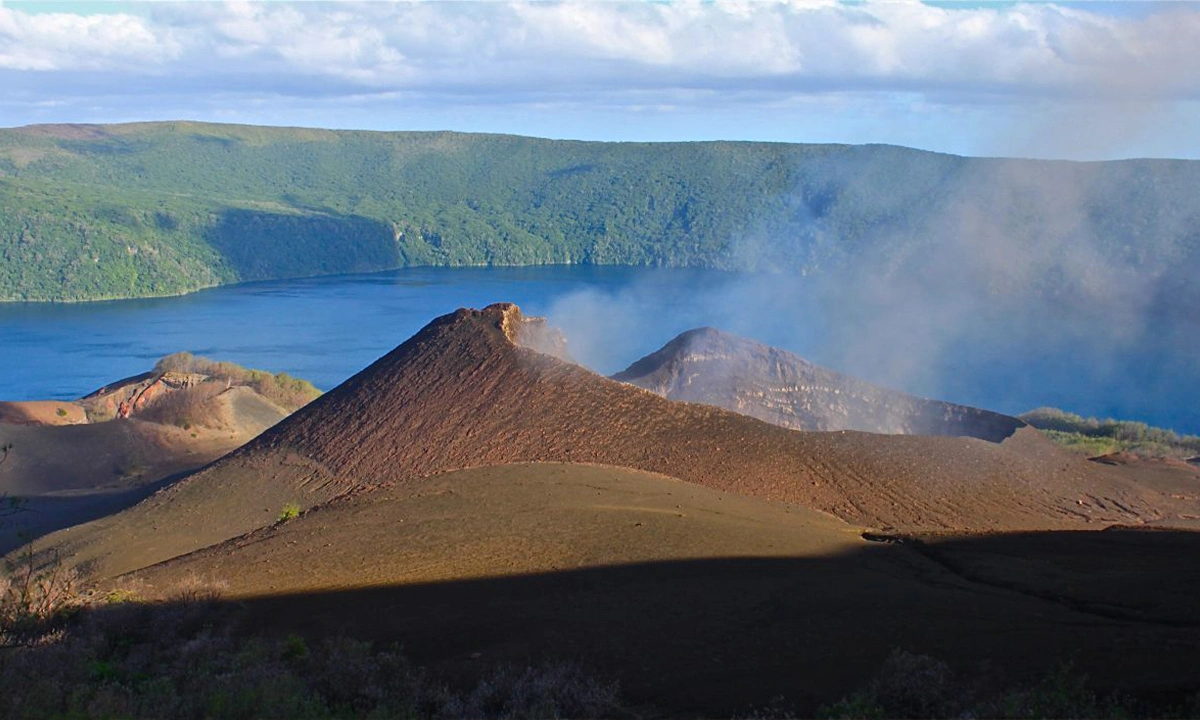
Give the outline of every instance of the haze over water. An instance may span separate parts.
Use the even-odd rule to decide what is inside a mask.
[[[525,268],[415,268],[376,274],[307,279],[229,286],[171,298],[64,305],[36,304],[0,305],[0,400],[75,399],[115,380],[149,370],[160,356],[181,350],[308,379],[327,391],[406,340],[432,319],[461,307],[482,307],[495,302],[515,302],[530,315],[546,315],[566,332],[574,355],[583,364],[607,375],[617,371],[689,328],[710,325],[789,350],[815,362],[869,379],[880,358],[863,356],[860,342],[848,353],[844,341],[845,311],[802,279],[793,279],[782,298],[778,279],[702,270],[583,266],[546,266]],[[1037,332],[1005,333],[992,318],[981,318],[977,331],[946,338],[947,351],[896,389],[1014,414],[1048,404],[1086,415],[1141,420],[1190,433],[1200,432],[1194,399],[1200,396],[1200,370],[1191,354],[1167,347],[1144,347],[1102,358],[1103,344],[1081,349],[1076,336],[1061,343],[1052,317]]]
[[[74,304],[0,304],[0,399],[74,399],[116,379],[147,371],[163,355],[182,350],[305,378],[327,391],[403,342],[436,317],[463,307],[482,307],[495,302],[516,302],[527,314],[545,315],[558,300],[585,289],[601,293],[619,293],[638,282],[654,288],[652,300],[660,305],[659,321],[681,331],[704,321],[698,309],[688,312],[685,295],[697,286],[715,286],[733,277],[716,271],[656,270],[610,267],[552,266],[527,268],[416,268],[383,273],[267,282],[222,287],[178,297]],[[635,344],[649,353],[671,337],[655,335]],[[636,356],[618,365],[598,369],[615,373]]]

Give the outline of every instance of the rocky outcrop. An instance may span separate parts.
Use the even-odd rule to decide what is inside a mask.
[[[558,328],[549,325],[545,318],[523,316],[515,304],[503,304],[497,306],[501,315],[501,326],[508,338],[516,345],[569,362],[575,362],[569,352],[567,338]]]
[[[656,352],[636,362],[613,378],[642,387],[669,399],[714,405],[788,428],[811,431],[853,430],[884,434],[976,437],[991,442],[1001,442],[1026,424],[1022,420],[978,408],[922,398],[874,385],[816,365],[791,353],[708,327],[685,332]]]
[[[121,380],[101,388],[81,399],[79,403],[86,409],[89,419],[94,422],[135,416],[159,398],[176,391],[193,388],[208,378],[204,375],[196,373],[166,372],[150,372]]]

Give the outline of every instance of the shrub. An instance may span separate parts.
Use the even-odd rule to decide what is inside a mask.
[[[40,555],[28,543],[17,553],[5,561],[4,573],[0,580],[0,644],[5,646],[35,643],[50,632],[78,606],[79,600],[76,590],[74,571],[64,566],[56,552]]]
[[[221,598],[226,588],[226,584],[221,581],[209,580],[193,574],[189,574],[178,582],[168,597],[171,602],[187,607],[214,605]]]
[[[621,714],[616,684],[599,681],[571,664],[546,664],[519,669],[495,668],[470,689],[457,694],[409,663],[396,647],[377,649],[369,643],[339,636],[315,642],[293,635],[280,639],[237,635],[237,606],[205,601],[178,600],[160,604],[127,603],[94,606],[81,613],[55,641],[0,654],[0,717],[57,717],[256,718],[267,717],[334,718],[340,717],[439,718],[605,717]]]
[[[734,715],[734,720],[796,720],[798,716],[794,707],[784,696],[776,696],[763,706],[752,706],[745,712]],[[844,712],[838,711],[837,716],[851,716],[861,718],[875,717],[875,707],[873,703],[871,706],[860,710],[856,708],[847,708]]]
[[[321,395],[320,391],[308,381],[292,377],[283,372],[273,375],[263,373],[255,382],[253,387],[262,395],[286,410],[293,411],[307,404]]]
[[[1052,669],[1036,684],[1030,687],[1009,690],[999,698],[983,706],[981,710],[992,716],[1002,718],[1124,718],[1131,716],[1132,701],[1116,693],[1101,697],[1090,686],[1087,675],[1079,671],[1072,662],[1065,662]]]
[[[1110,718],[1116,720],[1133,716],[1163,717],[1163,708],[1140,706],[1132,699],[1118,693],[1098,694],[1089,682],[1088,677],[1069,662],[1054,667],[1036,684],[1025,686],[1001,686],[986,667],[972,677],[957,677],[944,662],[934,658],[896,650],[887,659],[876,675],[863,687],[838,701],[820,708],[817,716],[825,718],[899,718],[976,717],[1026,719],[1047,718]],[[1176,708],[1170,714],[1179,714]]]
[[[1170,430],[1153,427],[1141,422],[1106,419],[1086,418],[1054,408],[1039,408],[1021,415],[1020,419],[1040,430],[1056,442],[1072,450],[1091,455],[1105,454],[1120,451],[1147,457],[1184,457],[1200,454],[1200,436],[1178,434]]]
[[[875,718],[930,718],[958,716],[965,703],[959,692],[954,676],[947,664],[932,657],[897,649],[890,654],[877,674],[863,689],[821,711],[821,716],[833,718],[850,717]]]
[[[288,411],[294,411],[321,395],[321,391],[309,382],[283,373],[273,374],[261,370],[249,369],[231,362],[215,361],[186,352],[181,352],[165,356],[157,362],[154,369],[156,373],[176,372],[203,374],[231,385],[251,387],[263,396]]]
[[[584,672],[577,664],[567,662],[520,668],[500,667],[484,678],[470,691],[450,699],[438,714],[445,718],[510,718],[611,717],[620,709],[619,688],[617,682],[605,683]]]
[[[215,400],[226,388],[225,382],[216,380],[208,380],[197,385],[167,393],[156,398],[138,415],[146,421],[175,425],[188,431],[193,425],[215,429],[222,429],[220,409]]]

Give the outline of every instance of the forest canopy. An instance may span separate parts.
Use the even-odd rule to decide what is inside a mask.
[[[1076,267],[1080,246],[1104,268],[1135,267],[1184,278],[1197,264],[1200,162],[1145,160],[1094,163],[966,158],[895,147],[732,142],[600,143],[458,133],[333,131],[173,122],[101,126],[34,126],[0,131],[0,301],[71,301],[178,294],[225,283],[386,270],[409,266],[524,265],[575,263],[793,271],[810,277],[871,261],[896,271],[915,270],[960,234],[973,240],[991,233],[1042,249],[1012,269],[1013,277],[1037,290],[1062,284],[1062,267]]]

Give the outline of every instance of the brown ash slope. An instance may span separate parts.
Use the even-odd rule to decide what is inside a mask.
[[[1125,482],[1092,463],[1047,450],[1023,429],[1001,445],[972,438],[888,436],[852,432],[800,433],[715,407],[672,401],[520,345],[526,336],[545,341],[544,325],[525,319],[514,305],[494,305],[482,310],[461,310],[438,319],[380,360],[234,453],[128,511],[49,539],[80,561],[92,561],[105,573],[125,572],[221,542],[273,523],[286,503],[312,507],[337,496],[385,486],[402,489],[416,478],[458,469],[535,462],[589,463],[649,471],[720,490],[792,503],[824,511],[852,523],[875,527],[976,530],[1076,527],[1089,522],[1133,522],[1160,517],[1158,495]]]
[[[864,525],[955,528],[1038,527],[1094,519],[1130,521],[1140,512],[1154,514],[1145,500],[1086,463],[1044,446],[1034,431],[1018,432],[1004,445],[974,439],[871,435],[863,433],[798,433],[718,408],[670,401],[524,346],[528,335],[544,336],[544,325],[525,319],[514,305],[494,305],[481,311],[462,310],[434,321],[413,338],[302,413],[268,433],[251,447],[301,452],[337,476],[363,483],[396,481],[460,468],[528,462],[594,463],[645,470],[728,491],[806,505]]]
[[[1022,420],[986,410],[917,397],[882,387],[821,367],[789,352],[711,328],[701,328],[682,333],[659,350],[639,360],[613,378],[647,389],[672,400],[711,404],[792,429],[814,431],[851,430],[885,434],[952,436],[966,436],[999,443],[1026,425]]]
[[[567,657],[618,681],[634,705],[655,705],[655,716],[727,717],[781,694],[814,710],[859,685],[895,647],[932,654],[966,670],[985,660],[1007,672],[1035,677],[1067,657],[1104,686],[1140,689],[1196,685],[1193,669],[1200,660],[1200,627],[1193,620],[1200,579],[1188,563],[1200,545],[1200,534],[1144,531],[1013,533],[964,538],[937,536],[927,544],[867,542],[858,529],[814,510],[759,498],[739,496],[650,473],[598,465],[538,463],[479,468],[441,474],[334,500],[290,520],[137,572],[114,583],[149,599],[167,598],[200,579],[211,582],[242,612],[240,623],[276,635],[342,634],[387,645],[400,641],[413,661],[438,673],[478,672],[480,666]]]
[[[115,382],[77,401],[0,402],[0,446],[11,446],[0,466],[0,495],[19,497],[23,511],[0,525],[0,555],[34,538],[128,508],[178,476],[198,470],[234,450],[288,415],[288,411],[250,387],[216,382],[203,375],[153,372]]]
[[[0,402],[0,446],[13,445],[0,476],[0,492],[23,497],[113,490],[150,483],[177,473],[199,468],[234,450],[288,415],[287,411],[249,387],[210,382],[202,374],[148,373],[113,383],[77,401]],[[163,406],[183,392],[193,392],[187,403],[167,412]],[[198,390],[212,390],[202,395]]]

